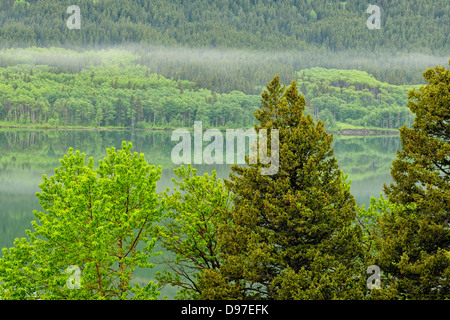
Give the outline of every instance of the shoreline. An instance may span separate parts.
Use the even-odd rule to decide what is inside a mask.
[[[116,127],[118,128],[110,127],[53,127],[47,126],[43,127],[25,126],[8,126],[0,125],[0,129],[23,129],[46,130],[80,130],[103,131],[109,131],[132,130],[134,129],[123,127]],[[399,131],[390,129],[342,129],[338,131],[331,130],[326,133],[333,134],[351,136],[359,136],[382,135],[399,135]],[[189,130],[191,128],[135,128],[134,131],[167,131],[179,129],[185,129]]]
[[[104,131],[113,131],[128,130],[132,130],[131,128],[121,127],[54,127],[46,126],[42,127],[34,126],[10,126],[0,125],[0,129],[24,129],[47,130],[81,130]],[[133,130],[144,130],[165,131],[174,130],[176,129],[170,128],[136,128]]]
[[[327,133],[342,135],[351,136],[362,136],[381,135],[399,135],[399,131],[390,129],[391,130],[381,129],[343,129],[339,131],[327,131]]]

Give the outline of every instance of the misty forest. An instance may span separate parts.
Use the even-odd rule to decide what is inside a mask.
[[[349,1],[331,0],[131,0],[0,0],[0,249],[0,300],[159,300],[446,300],[450,299],[450,5],[448,0]],[[232,129],[254,129],[260,140],[250,147],[250,137],[244,135],[245,163],[179,163],[173,159],[177,143],[172,132],[184,132],[183,146],[199,148],[214,149],[214,160],[230,149],[219,150],[218,136]],[[251,148],[264,148],[272,162],[252,161]],[[195,137],[194,123],[215,134],[213,141]],[[263,131],[273,143],[260,139]],[[276,171],[265,175],[269,165]]]

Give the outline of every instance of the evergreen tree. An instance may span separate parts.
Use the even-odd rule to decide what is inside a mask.
[[[262,163],[251,164],[247,156],[247,167],[233,166],[227,186],[233,194],[234,205],[224,220],[218,240],[223,261],[219,270],[206,270],[200,280],[204,298],[213,299],[221,298],[254,299],[312,299],[363,298],[365,288],[360,229],[353,224],[356,213],[355,201],[333,155],[332,136],[325,133],[322,121],[315,123],[310,115],[304,116],[305,98],[298,94],[295,80],[287,89],[281,85],[277,76],[270,82],[262,96],[262,109],[254,113],[259,123],[255,126],[256,132],[267,128],[271,136],[273,129],[279,129],[279,170],[275,175],[261,175]],[[269,156],[275,151],[268,147]]]
[[[423,74],[427,84],[419,89],[410,91],[408,106],[416,116],[412,128],[401,127],[400,131],[402,148],[392,166],[391,172],[394,182],[384,189],[389,201],[398,206],[398,210],[392,210],[390,214],[384,214],[380,219],[380,230],[381,240],[378,244],[376,263],[384,273],[390,275],[389,285],[396,286],[400,297],[411,299],[450,299],[450,187],[449,183],[450,175],[450,71],[438,66],[429,69]]]

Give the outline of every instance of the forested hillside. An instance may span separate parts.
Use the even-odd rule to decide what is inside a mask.
[[[328,50],[361,49],[368,51],[380,49],[394,49],[400,51],[415,51],[419,48],[427,48],[426,52],[447,53],[450,48],[450,36],[448,32],[450,25],[450,3],[446,0],[400,0],[394,1],[384,0],[377,3],[381,8],[381,31],[375,32],[366,28],[368,2],[360,0],[345,1],[331,0],[289,0],[283,1],[261,0],[195,0],[191,1],[173,0],[136,0],[132,1],[110,0],[80,0],[75,2],[81,8],[82,22],[81,30],[67,30],[66,21],[70,15],[66,13],[67,7],[75,3],[70,0],[2,0],[0,7],[0,37],[2,47],[13,46],[43,46],[58,45],[71,47],[88,46],[92,47],[115,44],[146,42],[195,46],[266,49],[304,49],[310,47],[320,47]]]

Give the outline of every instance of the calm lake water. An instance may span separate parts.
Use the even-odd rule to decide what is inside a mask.
[[[46,130],[0,129],[0,248],[12,246],[15,238],[25,237],[25,229],[31,229],[30,221],[35,220],[32,210],[42,210],[35,195],[39,188],[43,174],[52,175],[55,168],[60,165],[59,160],[72,147],[86,154],[87,158],[93,156],[96,162],[106,156],[106,148],[112,147],[121,148],[121,141],[132,141],[134,151],[145,154],[146,159],[150,164],[161,165],[163,169],[161,179],[158,184],[158,191],[172,186],[173,169],[177,167],[171,160],[171,150],[179,142],[171,142],[171,131],[108,131],[86,130]],[[396,151],[400,146],[400,136],[354,137],[334,135],[334,151],[340,167],[352,182],[352,192],[358,204],[368,206],[371,196],[378,197],[382,191],[383,183],[391,183],[390,166],[396,155]],[[230,164],[210,165],[194,165],[200,173],[216,170],[219,177],[227,178],[230,172]],[[148,281],[156,271],[163,267],[159,265],[150,271],[138,270],[136,281]],[[162,292],[169,297],[173,297],[174,290],[170,288]]]

